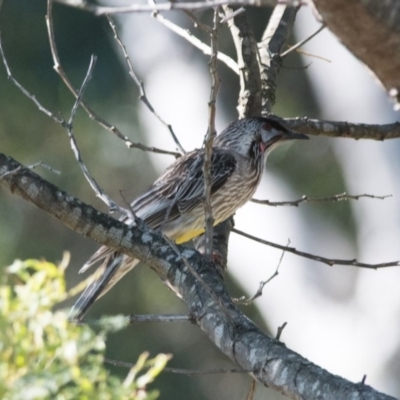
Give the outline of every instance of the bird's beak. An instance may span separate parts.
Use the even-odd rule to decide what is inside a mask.
[[[283,135],[282,140],[302,139],[304,139],[308,140],[309,138],[307,135],[300,133],[292,131],[287,131],[285,135]]]

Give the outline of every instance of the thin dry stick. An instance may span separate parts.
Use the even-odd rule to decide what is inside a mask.
[[[11,70],[7,62],[3,49],[2,45],[1,34],[0,35],[0,51],[3,63],[7,73],[7,77],[19,90],[35,104],[40,111],[44,113],[51,118],[58,124],[65,126],[66,122],[62,116],[58,116],[54,114],[54,113],[47,109],[38,101],[36,97],[23,87],[14,77],[11,72]]]
[[[74,135],[73,130],[73,121],[83,96],[85,90],[91,78],[96,61],[96,57],[92,55],[87,73],[84,79],[75,102],[72,108],[71,114],[66,126],[67,133],[70,140],[71,149],[72,149],[79,166],[86,179],[98,197],[109,207],[110,212],[114,212],[117,211],[129,217],[131,212],[119,206],[108,196],[104,192],[97,183],[95,179],[91,175],[83,160]]]
[[[284,322],[282,325],[277,328],[276,340],[280,341],[281,336],[284,329],[287,325],[287,322]]]
[[[61,116],[57,116],[52,112],[47,109],[37,100],[35,96],[29,93],[13,76],[9,67],[2,48],[1,37],[0,38],[0,52],[8,77],[15,86],[37,106],[39,110],[66,129],[70,139],[71,147],[74,153],[76,159],[85,177],[95,192],[97,196],[105,202],[111,211],[118,211],[124,214],[128,211],[120,207],[105,194],[94,179],[91,176],[86,166],[83,162],[82,158],[73,133],[73,121],[80,103],[85,89],[91,77],[95,65],[96,57],[92,56],[88,70],[80,90],[77,94],[76,99],[72,108],[69,120],[68,122]]]
[[[144,82],[138,78],[133,69],[133,65],[127,53],[126,48],[119,36],[116,26],[110,15],[106,15],[114,35],[114,38],[120,47],[122,51],[128,67],[129,73],[139,90],[140,94],[139,98],[147,107],[150,111],[169,131],[180,153],[178,155],[184,154],[185,152],[178,139],[170,123],[169,124],[157,113],[147,97],[144,86]]]
[[[224,374],[229,373],[248,373],[253,371],[248,370],[238,369],[233,368],[229,369],[222,368],[218,368],[207,370],[194,370],[186,369],[172,368],[168,367],[163,369],[163,372],[179,374],[191,376],[196,375]],[[116,366],[131,368],[136,364],[127,362],[105,358],[103,362]]]
[[[259,287],[256,293],[251,297],[247,299],[244,296],[238,299],[233,299],[234,302],[237,303],[244,305],[249,305],[257,298],[262,296],[264,287],[277,276],[278,276],[280,267],[285,253],[285,251],[283,251],[278,263],[277,267],[274,273],[267,280],[263,281],[260,282]],[[289,239],[288,242],[287,247],[290,243]]]
[[[249,391],[246,397],[246,400],[253,400],[254,398],[255,391],[256,387],[256,380],[253,378],[252,378],[249,389]]]
[[[221,19],[220,23],[222,24],[226,23],[231,19],[239,15],[240,14],[244,13],[246,11],[244,7],[241,7],[234,11],[230,14]]]
[[[213,234],[213,229],[214,221],[210,199],[211,193],[212,176],[211,175],[212,153],[212,147],[214,139],[216,135],[215,123],[216,109],[216,102],[219,85],[219,78],[217,68],[218,39],[219,21],[219,11],[217,7],[214,10],[213,29],[210,35],[211,37],[211,57],[209,65],[212,83],[209,104],[208,102],[209,110],[208,130],[204,140],[204,144],[205,152],[203,168],[204,178],[204,201],[205,223],[205,233],[206,237],[205,244],[205,256],[211,258],[212,254]]]
[[[159,315],[152,314],[148,315],[131,315],[129,316],[129,320],[131,324],[139,322],[184,322],[191,321],[192,317],[189,315],[185,314],[179,315],[173,314]]]
[[[57,175],[60,175],[61,173],[62,172],[56,169],[55,169],[47,164],[42,162],[43,161],[39,161],[39,162],[29,165],[26,166],[26,168],[33,170],[37,167],[40,166],[48,170]],[[20,167],[19,167],[14,170],[10,171],[9,171],[1,175],[0,174],[0,179],[2,179],[9,175],[11,175],[16,173],[22,168]]]
[[[342,259],[332,259],[300,251],[295,248],[281,245],[272,242],[256,237],[234,228],[232,231],[240,235],[257,242],[295,254],[299,256],[314,260],[331,266],[336,265],[347,265],[370,269],[376,269],[389,267],[396,266],[400,266],[400,261],[394,261],[385,263],[371,264],[358,262],[357,259],[346,260]]]
[[[287,201],[275,202],[267,200],[253,199],[251,201],[258,204],[262,204],[272,206],[293,206],[297,207],[302,203],[325,202],[336,202],[352,200],[358,200],[361,198],[367,198],[378,199],[383,200],[387,198],[392,197],[392,195],[377,196],[368,194],[354,195],[349,195],[345,192],[343,193],[327,197],[311,198],[307,197],[309,196],[304,195],[300,198],[296,200],[292,201]]]
[[[295,50],[299,48],[308,42],[320,33],[326,26],[323,24],[318,30],[305,39],[299,42],[287,50],[280,54],[280,57],[283,58]]]
[[[162,24],[173,32],[186,40],[206,55],[211,55],[212,51],[211,47],[206,44],[196,37],[188,30],[182,28],[164,17],[164,16],[157,12],[155,12],[151,15],[155,18]],[[239,74],[239,68],[237,63],[230,57],[223,53],[219,52],[217,54],[217,58],[237,74]]]
[[[184,13],[191,19],[194,24],[195,27],[200,29],[209,34],[212,32],[212,28],[207,25],[202,23],[197,17],[194,13],[189,10],[184,10]]]
[[[116,127],[103,119],[92,110],[86,102],[81,102],[81,105],[91,119],[97,122],[102,127],[117,136],[121,140],[123,141],[128,148],[136,148],[145,151],[176,156],[181,154],[153,147],[149,147],[137,142],[133,142]],[[48,32],[50,48],[54,65],[54,69],[75,98],[78,96],[78,92],[69,80],[60,62],[58,52],[55,41],[52,12],[53,0],[48,0],[47,6],[46,23]]]

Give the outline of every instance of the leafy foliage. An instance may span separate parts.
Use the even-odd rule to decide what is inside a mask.
[[[52,311],[53,307],[68,297],[62,269],[46,261],[28,260],[24,262],[17,261],[7,269],[0,286],[0,398],[7,400],[53,399],[62,400],[75,399],[106,400],[119,399],[152,400],[158,397],[157,391],[146,392],[146,385],[154,380],[164,367],[170,356],[161,354],[149,361],[147,353],[141,355],[136,365],[130,371],[124,381],[117,377],[109,374],[103,363],[106,333],[123,327],[120,319],[114,324],[109,321],[101,325],[100,333],[94,332],[90,327],[69,322],[65,310]]]

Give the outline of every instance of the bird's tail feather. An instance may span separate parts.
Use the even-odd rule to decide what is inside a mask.
[[[103,263],[93,275],[93,281],[91,282],[80,296],[72,308],[69,314],[69,320],[81,320],[93,303],[107,292],[128,272],[140,261],[117,252],[110,252],[105,258]]]

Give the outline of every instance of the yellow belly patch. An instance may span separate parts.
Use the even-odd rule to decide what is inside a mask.
[[[175,243],[177,244],[181,244],[191,240],[196,237],[200,235],[205,232],[204,228],[201,229],[188,231],[183,234],[184,235],[179,236],[175,239]]]
[[[204,227],[201,227],[203,228],[190,230],[184,233],[176,238],[175,241],[176,244],[181,244],[187,242],[204,233],[205,231]],[[223,220],[219,219],[214,221],[214,226],[218,225]]]

